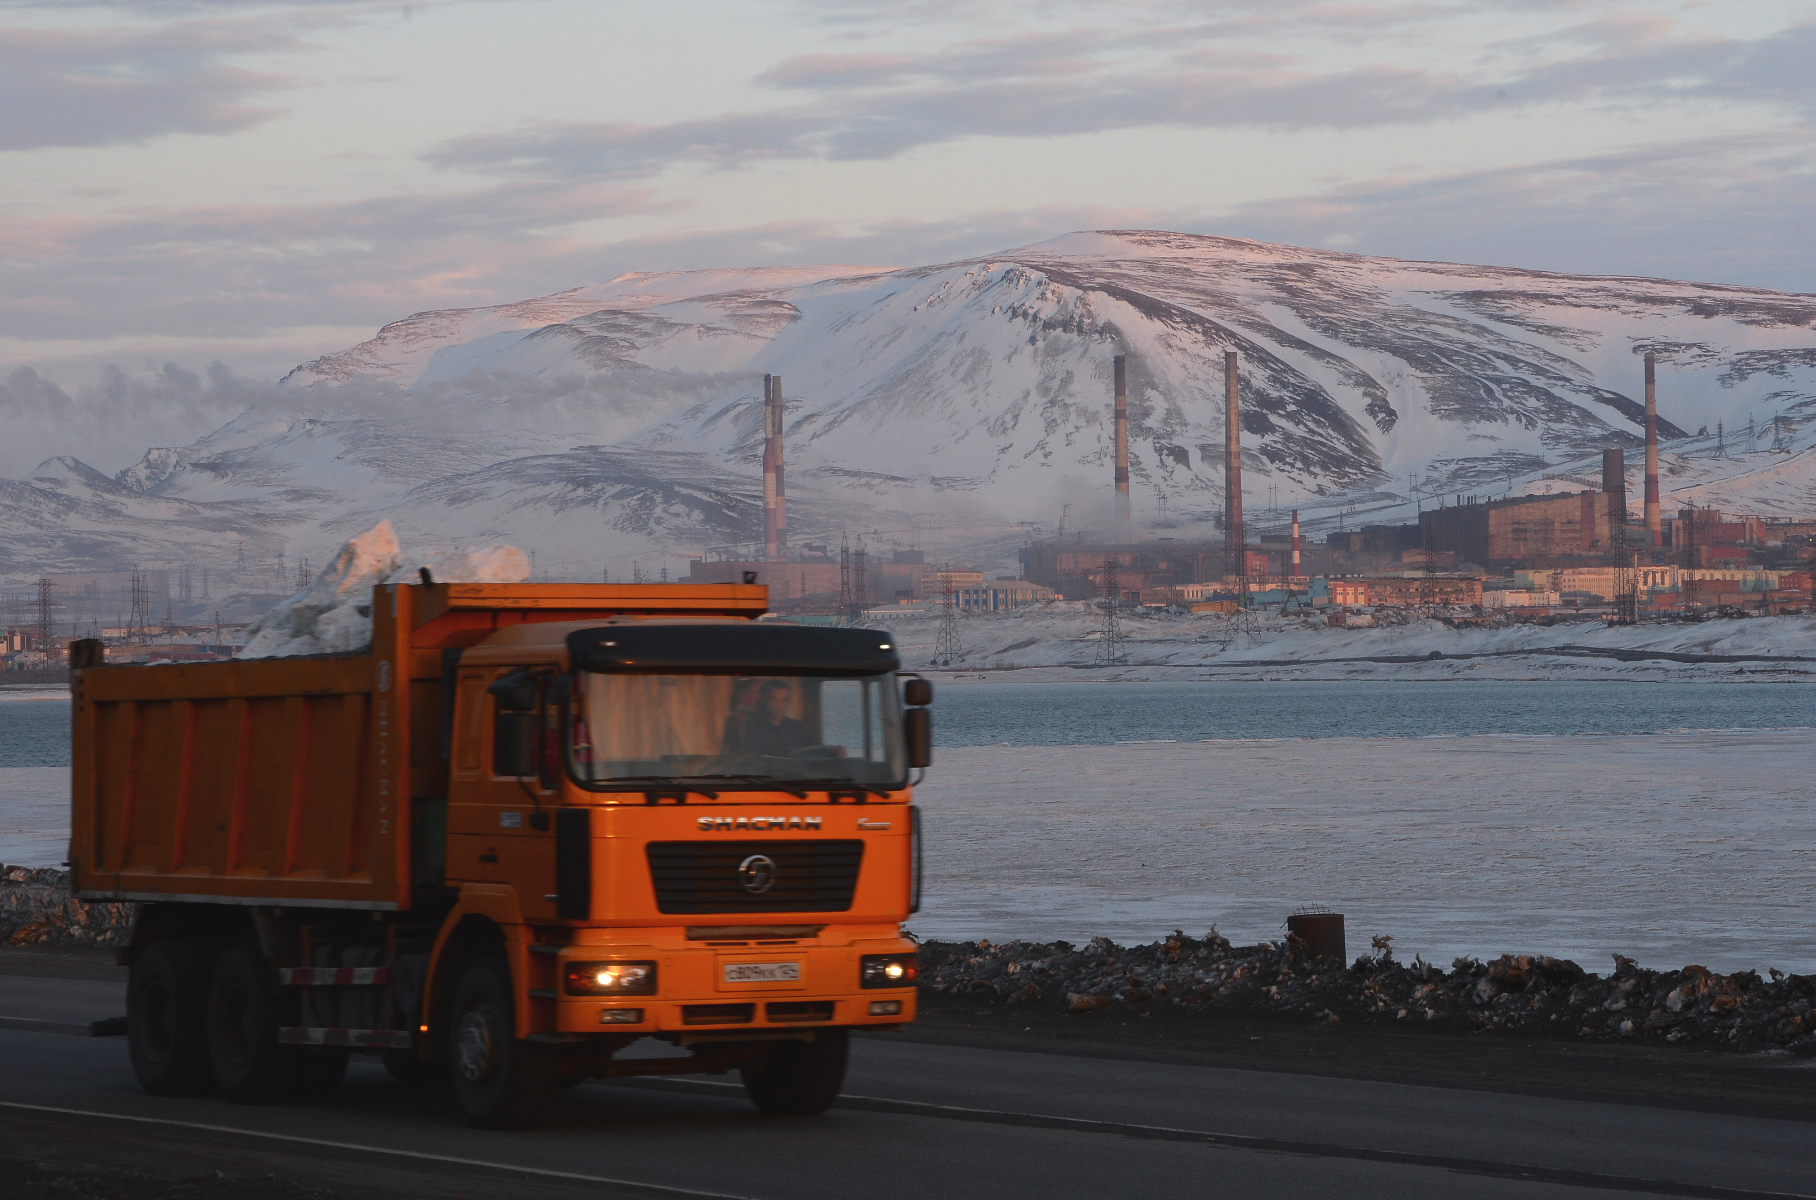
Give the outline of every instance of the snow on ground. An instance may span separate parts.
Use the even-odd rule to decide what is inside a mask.
[[[1330,628],[1323,615],[1301,618],[1129,614],[1124,620],[1127,666],[1099,667],[1102,615],[1088,602],[1058,602],[1008,613],[966,615],[957,622],[966,654],[950,666],[957,671],[1017,670],[1023,680],[1049,675],[1073,679],[1349,679],[1353,678],[1458,679],[1816,679],[1816,615],[1609,627],[1598,620],[1569,621],[1548,627],[1528,624],[1496,629],[1452,629],[1433,619],[1364,629]],[[871,616],[870,623],[897,635],[906,664],[922,669],[933,660],[940,622],[938,612],[905,611]],[[1743,657],[1741,661],[1687,663],[1663,659],[1624,660],[1609,653],[1630,651]],[[1366,661],[1413,657],[1417,662]]]
[[[1179,927],[1197,936],[1213,925],[1237,942],[1282,936],[1285,917],[1303,906],[1323,906],[1345,914],[1351,955],[1367,950],[1370,934],[1389,933],[1404,960],[1417,953],[1446,967],[1454,956],[1530,952],[1571,958],[1604,971],[1617,951],[1652,967],[1816,971],[1809,919],[1816,896],[1816,810],[1809,804],[1808,734],[1763,732],[1673,736],[1283,740],[1104,746],[942,748],[917,798],[925,814],[926,905],[908,924],[922,938],[1151,939]]]

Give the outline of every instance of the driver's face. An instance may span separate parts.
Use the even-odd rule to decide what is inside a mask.
[[[773,722],[778,722],[786,718],[791,698],[791,690],[786,684],[773,684],[765,688],[763,695],[763,710],[766,717]]]

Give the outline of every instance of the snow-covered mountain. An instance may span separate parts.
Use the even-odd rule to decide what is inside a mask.
[[[754,540],[760,534],[761,374],[781,374],[786,394],[791,531],[797,539],[850,531],[993,564],[1028,524],[1052,527],[1068,501],[1074,526],[1106,526],[1111,494],[1111,356],[1129,356],[1132,471],[1137,525],[1209,536],[1221,514],[1222,353],[1240,353],[1248,509],[1300,507],[1311,524],[1406,519],[1431,496],[1575,486],[1604,446],[1640,446],[1642,352],[1658,354],[1667,497],[1777,514],[1816,512],[1816,297],[1735,287],[1394,260],[1161,231],[1078,233],[992,257],[907,269],[821,267],[644,274],[496,308],[421,313],[387,326],[368,342],[297,367],[268,401],[187,448],[158,448],[113,480],[63,458],[0,490],[5,572],[232,554],[318,554],[379,516],[392,516],[406,542],[508,541],[539,551],[541,573],[588,579],[610,568]]]

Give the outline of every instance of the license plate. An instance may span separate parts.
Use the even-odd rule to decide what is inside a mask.
[[[744,963],[724,965],[722,978],[725,983],[797,982],[801,977],[799,962],[777,962],[773,963]]]

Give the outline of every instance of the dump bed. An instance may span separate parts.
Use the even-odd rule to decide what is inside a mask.
[[[759,616],[767,606],[766,588],[747,585],[435,584],[379,587],[373,598],[374,641],[368,654],[163,665],[97,666],[73,670],[72,823],[70,858],[74,887],[83,896],[394,909],[410,907],[410,801],[447,795],[447,760],[441,711],[449,652],[471,646],[505,625],[614,616]]]

